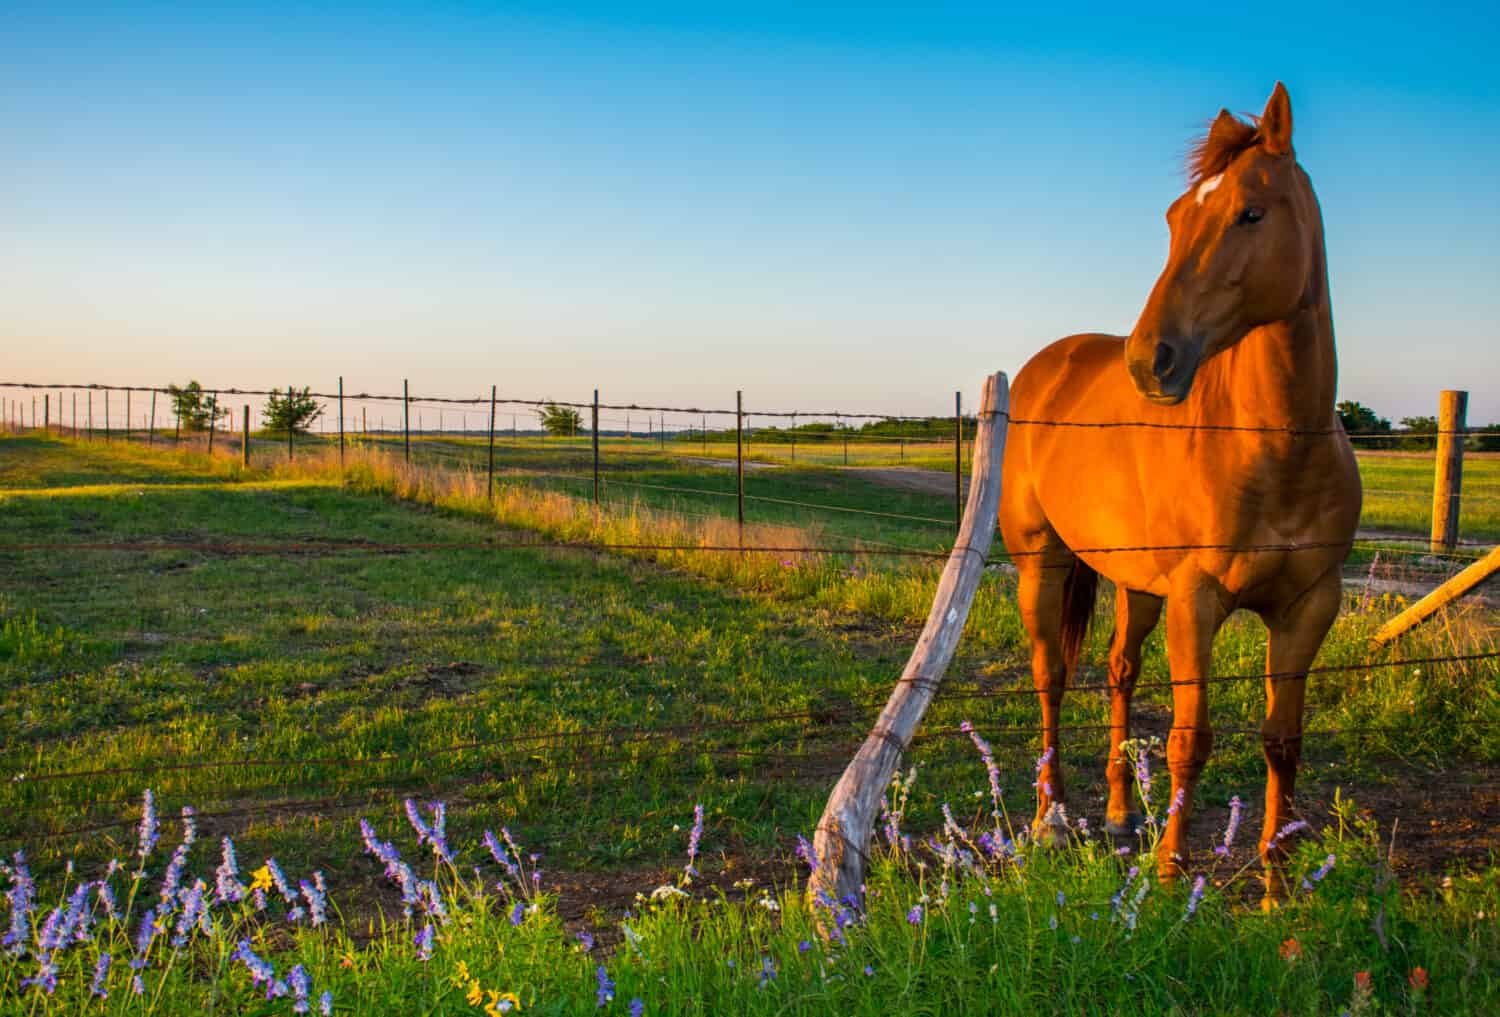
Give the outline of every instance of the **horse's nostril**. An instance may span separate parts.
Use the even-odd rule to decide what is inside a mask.
[[[1175,360],[1175,347],[1164,341],[1159,341],[1155,348],[1153,363],[1153,373],[1160,380],[1170,374]]]

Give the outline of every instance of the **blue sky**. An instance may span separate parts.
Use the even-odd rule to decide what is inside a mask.
[[[1303,7],[1290,14],[1206,4],[1137,15],[1126,4],[1021,15],[983,6],[824,7],[761,5],[530,5],[252,6],[10,6],[0,10],[0,266],[2,375],[27,380],[330,386],[340,373],[352,388],[475,394],[493,384],[516,395],[725,404],[743,387],[748,404],[936,413],[1063,333],[1129,330],[1167,253],[1163,210],[1181,190],[1184,147],[1219,107],[1257,113],[1278,77],[1292,90],[1298,153],[1324,204],[1343,394],[1393,417],[1434,411],[1439,388],[1469,387],[1471,421],[1500,420],[1500,193],[1500,79],[1492,70],[1500,17],[1483,7]]]

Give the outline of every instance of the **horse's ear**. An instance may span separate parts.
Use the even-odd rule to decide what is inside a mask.
[[[1259,129],[1262,139],[1263,148],[1271,155],[1284,155],[1292,152],[1292,139],[1293,123],[1289,96],[1284,84],[1278,81],[1275,86],[1259,122]]]

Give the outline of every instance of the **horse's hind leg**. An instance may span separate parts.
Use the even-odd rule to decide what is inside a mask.
[[[1109,798],[1106,813],[1106,832],[1115,835],[1129,835],[1140,825],[1140,817],[1132,808],[1134,766],[1121,755],[1120,744],[1129,738],[1130,704],[1140,669],[1141,647],[1157,623],[1162,609],[1162,597],[1116,587],[1115,630],[1111,639],[1108,665],[1111,711],[1110,747],[1107,768]]]
[[[1046,823],[1051,805],[1065,801],[1059,742],[1059,716],[1067,678],[1062,632],[1065,584],[1074,560],[1072,553],[1055,538],[1018,560],[1018,605],[1023,623],[1030,637],[1032,649],[1031,666],[1041,708],[1043,760],[1037,779],[1037,810],[1032,829],[1034,837],[1060,844],[1066,835],[1060,825]]]
[[[1277,611],[1262,614],[1269,630],[1266,680],[1267,716],[1262,728],[1263,750],[1268,770],[1265,803],[1265,820],[1259,848],[1265,866],[1267,903],[1284,898],[1287,890],[1283,869],[1288,844],[1275,836],[1291,820],[1296,773],[1301,753],[1306,674],[1337,614],[1343,597],[1339,569],[1332,569],[1293,602]]]

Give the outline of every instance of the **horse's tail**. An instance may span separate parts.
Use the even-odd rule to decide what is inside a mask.
[[[1063,593],[1063,615],[1061,633],[1065,673],[1069,675],[1074,673],[1081,648],[1087,633],[1092,616],[1098,585],[1098,573],[1076,556],[1064,584]]]

